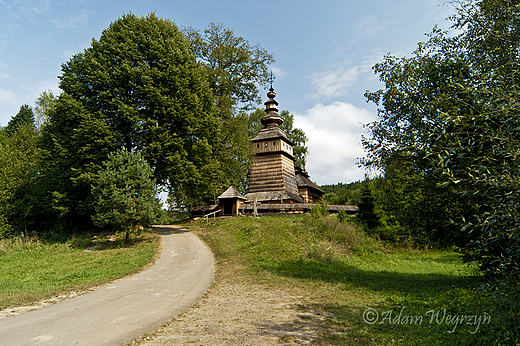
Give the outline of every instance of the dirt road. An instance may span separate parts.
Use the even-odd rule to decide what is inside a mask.
[[[158,229],[162,239],[162,247],[161,256],[151,268],[130,278],[115,283],[78,297],[55,304],[39,310],[0,320],[0,345],[119,345],[124,344],[168,321],[197,302],[213,281],[213,258],[211,252],[195,235],[176,227],[171,226]]]

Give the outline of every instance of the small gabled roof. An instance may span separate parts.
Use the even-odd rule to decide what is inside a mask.
[[[219,201],[221,199],[233,199],[235,198],[245,200],[247,199],[239,193],[234,186],[230,186],[227,190],[218,197]]]
[[[295,172],[297,184],[298,187],[305,187],[313,189],[322,195],[326,193],[318,186],[309,179],[309,177],[308,173],[301,169],[299,166],[295,165]]]

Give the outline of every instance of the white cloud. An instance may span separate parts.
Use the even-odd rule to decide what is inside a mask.
[[[362,180],[364,176],[364,171],[356,166],[357,159],[365,155],[361,145],[361,137],[364,132],[362,124],[375,120],[375,115],[369,111],[344,102],[334,102],[328,105],[318,104],[308,110],[306,115],[295,114],[294,126],[303,129],[309,139],[308,143],[309,153],[307,159],[307,169],[312,179],[321,185]]]
[[[273,66],[271,66],[271,69],[276,79],[277,78],[283,78],[288,75],[287,71],[284,70],[280,68]]]
[[[366,17],[361,19],[358,23],[357,27],[355,30],[358,37],[366,38],[370,38],[374,37],[384,29],[388,26],[389,22],[388,21],[384,22],[379,22],[378,18],[372,17]]]
[[[42,14],[42,12],[49,10],[51,1],[49,0],[24,0],[23,1],[19,1],[14,5],[18,5],[15,10],[17,12],[22,14],[26,18]]]
[[[89,11],[81,11],[77,16],[73,16],[66,20],[57,20],[55,19],[51,20],[55,25],[57,29],[60,29],[77,28],[81,26],[85,26],[88,24],[89,16]]]
[[[335,70],[326,72],[318,72],[313,74],[311,83],[316,89],[317,95],[328,99],[340,96],[345,94],[351,86],[352,86],[359,80],[360,71],[357,66],[347,68],[343,66]]]
[[[59,94],[58,81],[57,77],[38,81],[34,81],[23,83],[15,83],[11,88],[4,88],[0,87],[0,103],[2,106],[0,109],[0,126],[6,126],[11,117],[17,114],[21,105],[25,104],[29,104],[30,106],[34,106],[35,101],[43,91],[51,90],[55,94]]]

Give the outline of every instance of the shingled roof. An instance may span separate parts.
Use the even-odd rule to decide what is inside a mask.
[[[273,127],[265,127],[261,129],[258,133],[252,140],[252,142],[255,142],[279,138],[282,138],[287,142],[292,145],[294,145],[295,144],[291,141],[289,139],[285,133],[280,127],[276,126],[271,126]]]
[[[258,192],[250,193],[246,194],[246,203],[252,203],[256,197],[258,202],[265,202],[263,203],[272,202],[278,202],[281,200],[293,200],[296,202],[303,203],[304,201],[301,196],[290,192],[286,190],[280,191],[274,191]]]
[[[298,187],[306,187],[311,188],[322,194],[326,193],[318,186],[309,179],[309,176],[307,172],[303,171],[300,167],[295,165],[295,169],[296,179]]]
[[[244,200],[246,200],[246,198],[239,193],[234,186],[230,186],[227,190],[218,197],[219,201],[221,199],[231,199],[236,198]]]

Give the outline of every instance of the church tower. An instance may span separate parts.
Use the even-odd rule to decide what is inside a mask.
[[[278,102],[274,99],[276,95],[272,86],[267,94],[269,100],[265,102],[266,110],[266,115],[260,120],[264,126],[252,140],[253,160],[250,177],[249,190],[245,197],[249,203],[255,200],[266,203],[300,203],[305,202],[299,194],[296,176],[294,166],[294,155],[293,151],[294,145],[288,138],[279,125],[283,123],[283,119],[278,114]]]

